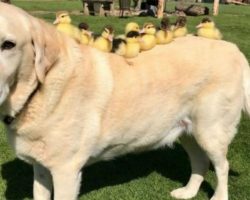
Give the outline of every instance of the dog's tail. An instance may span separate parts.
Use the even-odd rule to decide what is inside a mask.
[[[250,114],[250,69],[248,61],[247,61],[245,57],[243,60],[243,82],[244,98],[244,105],[243,110],[248,113],[249,116]]]

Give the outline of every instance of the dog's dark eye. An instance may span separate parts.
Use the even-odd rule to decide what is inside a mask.
[[[1,50],[9,50],[15,47],[16,45],[14,42],[6,40],[6,41],[3,42],[1,46]]]

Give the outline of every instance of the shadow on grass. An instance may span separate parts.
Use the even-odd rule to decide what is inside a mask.
[[[179,183],[185,185],[189,178],[191,171],[188,158],[182,147],[177,143],[174,149],[163,149],[155,151],[152,151],[140,154],[130,154],[111,161],[104,162],[100,162],[85,168],[83,175],[83,180],[80,195],[109,186],[125,183],[138,178],[147,176],[148,175],[155,171],[165,177]],[[31,166],[16,159],[2,165],[2,177],[7,181],[7,189],[5,193],[6,199],[15,199],[32,198],[32,187],[33,171]],[[205,181],[202,185],[201,188],[210,198],[214,191],[209,183]],[[235,176],[239,176],[238,172],[230,171],[230,175]]]
[[[33,168],[29,165],[20,160],[16,159],[14,160],[6,163],[2,165],[2,170],[1,172],[2,178],[6,180],[7,188],[5,192],[5,195],[6,199],[11,200],[19,200],[29,197],[27,198],[32,198],[32,193],[33,187],[32,189],[33,181]]]
[[[189,161],[187,156],[180,144],[176,144],[174,149],[169,149],[169,148],[152,151],[140,154],[130,154],[126,156],[121,157],[111,161],[98,163],[88,167],[84,170],[83,181],[80,194],[85,194],[94,190],[107,186],[111,186],[120,184],[125,183],[138,178],[147,176],[153,172],[156,172],[167,178],[180,183],[184,186],[189,179],[191,171]],[[200,188],[210,197],[214,192],[210,184],[205,181]]]

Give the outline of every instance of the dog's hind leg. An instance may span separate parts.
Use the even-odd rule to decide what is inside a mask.
[[[209,158],[214,166],[217,178],[217,185],[214,196],[213,196],[211,200],[228,200],[228,178],[229,164],[226,156],[227,154],[229,142],[225,139],[222,138],[227,136],[221,129],[221,131],[216,128],[214,130],[210,128],[206,131],[202,131],[202,133],[196,138],[198,138],[198,142],[206,152]],[[220,137],[215,137],[218,136],[220,135]],[[212,131],[213,134],[211,134]],[[209,135],[210,132],[210,136]]]
[[[209,165],[209,160],[205,153],[199,146],[193,137],[188,135],[183,135],[180,139],[182,145],[188,154],[191,163],[192,173],[190,178],[189,181],[186,186],[172,191],[171,196],[178,199],[189,199],[195,197],[200,187],[200,186],[204,179],[204,176],[208,169]]]
[[[50,173],[48,169],[45,168],[39,164],[35,164],[33,165],[34,173],[34,179],[33,192],[34,200],[49,200],[51,199],[52,183],[52,178]]]
[[[214,195],[210,200],[228,200],[228,180],[229,164],[227,158],[228,147],[236,133],[237,129],[236,128],[239,122],[241,114],[242,104],[242,97],[239,89],[232,92],[228,88],[226,92],[222,90],[215,94],[211,93],[207,95],[203,95],[199,102],[196,106],[193,117],[193,135],[199,145],[206,153],[208,157],[214,166],[217,178],[217,186]]]

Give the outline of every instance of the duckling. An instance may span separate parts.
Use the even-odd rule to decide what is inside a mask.
[[[126,38],[127,45],[126,46],[126,52],[125,57],[128,58],[132,58],[137,56],[140,52],[141,47],[140,44],[141,38],[139,32],[135,31],[131,31],[127,33]]]
[[[173,39],[173,33],[170,29],[169,19],[167,17],[163,17],[161,21],[161,25],[160,30],[159,29],[156,33],[156,36],[157,44],[165,44],[170,43]]]
[[[135,22],[130,22],[126,25],[125,30],[125,36],[128,32],[132,31],[135,31],[139,33],[140,29],[139,25]]]
[[[106,52],[110,52],[112,48],[112,41],[114,36],[114,32],[113,28],[109,25],[108,25],[106,26],[105,26],[100,36],[98,36],[95,38],[91,40],[90,44],[94,47],[102,51]]]
[[[197,30],[197,36],[204,37],[212,39],[216,39],[218,40],[222,39],[223,36],[222,35],[220,31],[216,28],[215,24],[210,18],[206,17],[207,18],[203,18],[200,24],[195,27],[199,30]]]
[[[87,24],[83,22],[79,24],[78,27],[80,29],[81,33],[81,41],[80,39],[81,44],[83,44],[88,45],[91,39],[92,34],[89,30],[89,28],[88,24]]]
[[[80,42],[81,38],[79,29],[73,25],[71,23],[71,19],[68,12],[66,11],[60,11],[56,13],[56,18],[53,24],[56,25],[57,30],[66,34],[73,38],[79,42]]]
[[[186,25],[186,21],[187,23],[186,17],[182,16],[179,16],[177,19],[175,24],[173,28],[173,32],[174,38],[186,36],[188,32]]]
[[[126,47],[127,43],[125,39],[121,38],[115,38],[112,43],[112,48],[111,52],[117,54],[121,56],[125,56],[126,52]]]
[[[113,52],[117,54],[125,57],[126,58],[131,58],[135,57],[139,54],[140,50],[140,34],[136,31],[131,31],[127,33],[126,38],[125,40],[121,38],[114,39],[113,43],[112,52]]]
[[[152,49],[156,44],[156,39],[155,35],[156,31],[156,26],[155,28],[154,24],[150,23],[145,23],[141,32],[142,34],[141,33],[141,38],[140,47],[142,51],[143,49],[143,51]]]
[[[138,24],[135,22],[130,22],[126,24],[125,29],[125,34],[123,34],[116,36],[116,38],[120,38],[126,40],[126,36],[128,32],[133,31],[135,31],[139,33],[140,32],[140,28]]]

